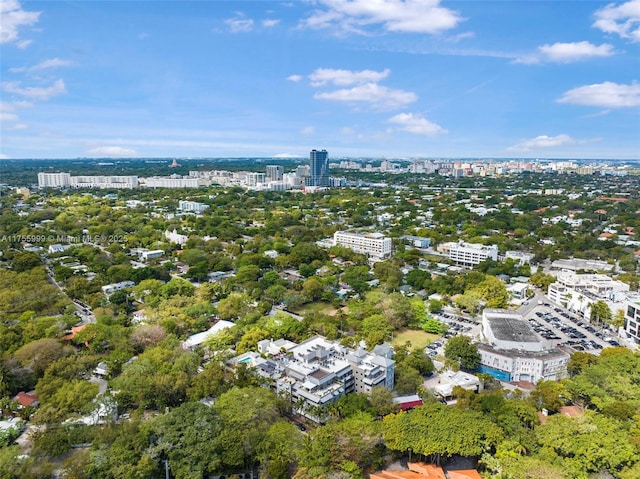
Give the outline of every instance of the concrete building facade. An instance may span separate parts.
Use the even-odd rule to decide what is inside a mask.
[[[392,252],[392,240],[379,233],[371,233],[361,234],[342,231],[338,231],[334,233],[334,244],[346,247],[358,253],[361,253],[377,259],[381,259],[389,256]]]

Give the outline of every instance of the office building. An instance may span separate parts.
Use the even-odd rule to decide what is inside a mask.
[[[482,319],[482,335],[487,342],[475,344],[481,357],[479,372],[486,373],[504,381],[526,381],[534,383],[541,380],[558,380],[567,376],[566,367],[570,357],[569,353],[559,347],[551,340],[545,340],[534,331],[532,327],[520,314],[510,310],[490,309],[484,309]]]
[[[329,176],[329,160],[327,150],[315,150],[315,149],[310,152],[309,175],[307,182],[307,186],[324,187],[330,187]]]
[[[360,234],[341,231],[334,232],[334,244],[346,247],[358,253],[362,253],[374,258],[381,259],[390,255],[392,251],[392,240],[379,233],[374,233]]]
[[[455,262],[456,265],[468,267],[473,267],[486,260],[498,261],[498,249],[497,245],[486,245],[461,242],[455,242],[443,243],[438,247],[438,251],[448,255],[449,259]]]

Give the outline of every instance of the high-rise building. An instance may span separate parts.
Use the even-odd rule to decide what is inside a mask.
[[[266,181],[282,181],[284,171],[283,166],[279,165],[266,165]]]
[[[310,152],[310,175],[307,181],[307,186],[313,186],[326,187],[330,186],[329,179],[329,162],[327,150],[315,150],[315,149]]]

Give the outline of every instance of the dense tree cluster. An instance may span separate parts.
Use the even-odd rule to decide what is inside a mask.
[[[533,252],[536,263],[570,256],[615,262],[614,275],[634,288],[638,287],[637,260],[633,252],[613,240],[596,239],[604,227],[640,228],[637,179],[598,178],[596,196],[593,178],[534,175],[507,178],[463,179],[453,186],[442,178],[396,175],[388,188],[333,190],[320,193],[254,192],[230,189],[96,192],[92,195],[44,191],[22,200],[13,194],[0,197],[0,302],[0,407],[5,415],[18,415],[41,426],[28,457],[14,444],[15,430],[0,437],[0,478],[50,477],[57,468],[66,479],[160,477],[168,465],[173,478],[190,478],[212,473],[259,470],[269,478],[364,477],[391,458],[410,455],[439,462],[458,455],[473,457],[485,473],[502,479],[523,477],[584,478],[600,473],[626,479],[640,475],[640,355],[622,348],[606,349],[599,357],[575,352],[569,365],[570,378],[560,382],[540,382],[528,396],[503,390],[485,376],[485,391],[477,394],[456,388],[457,406],[445,407],[422,388],[435,366],[422,347],[395,340],[395,394],[421,394],[426,405],[404,413],[397,410],[387,389],[374,389],[371,395],[350,394],[322,411],[327,423],[318,426],[291,415],[292,405],[286,396],[277,396],[243,364],[233,370],[226,365],[229,355],[256,350],[257,342],[271,337],[299,342],[319,334],[351,346],[361,344],[370,349],[409,331],[431,339],[447,333],[446,326],[430,314],[448,307],[472,319],[484,309],[506,307],[510,299],[503,276],[528,276],[531,286],[546,289],[554,277],[512,261],[482,263],[473,271],[445,272],[448,259],[405,246],[402,235],[427,236],[434,246],[456,240],[498,245],[500,251],[517,250]],[[341,227],[383,229],[394,240],[394,256],[370,267],[367,257],[340,246],[325,249],[315,244]],[[449,339],[442,359],[452,368],[474,371],[480,362],[477,349],[466,335]],[[47,254],[31,249],[21,237],[103,238],[87,243],[76,241],[64,252]],[[235,323],[193,351],[182,348],[184,338],[207,329],[221,319]],[[109,417],[98,426],[79,425],[78,420],[115,405],[124,418]],[[170,214],[185,197],[210,205],[201,215]],[[20,410],[11,398],[18,392],[33,389],[39,397],[40,407]],[[95,320],[72,331],[78,320],[71,298],[91,308]],[[591,321],[620,324],[605,304],[593,303]],[[162,249],[164,256],[140,265],[131,248]],[[98,364],[105,366],[109,393],[100,393],[101,382],[89,379]],[[163,232],[175,230],[190,235],[186,245],[170,244]],[[131,280],[135,286],[106,296],[101,286]],[[573,418],[556,413],[567,404],[577,405],[583,413]],[[583,222],[578,227],[549,219],[567,214]],[[536,192],[547,187],[572,191],[574,195],[544,195]],[[624,202],[605,199],[620,190],[629,192]],[[477,203],[491,208],[483,217],[471,210]],[[354,173],[349,177],[370,180],[377,174]],[[389,223],[376,217],[383,211],[393,214]],[[551,414],[541,421],[537,413],[544,408]],[[134,207],[125,205],[128,198],[141,201]],[[209,282],[211,272],[224,278]]]

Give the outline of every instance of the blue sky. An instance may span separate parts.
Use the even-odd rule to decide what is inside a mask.
[[[640,2],[550,1],[327,0],[307,1],[30,1],[2,0],[0,40],[1,96],[0,158],[308,156],[310,148],[326,148],[333,157],[640,158]]]

